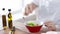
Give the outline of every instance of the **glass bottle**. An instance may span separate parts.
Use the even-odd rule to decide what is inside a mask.
[[[15,26],[10,30],[9,34],[15,34]]]
[[[4,30],[5,29],[7,28],[7,24],[5,12],[5,8],[1,9],[3,10],[2,21]]]
[[[8,26],[11,30],[13,26],[12,19],[11,9],[8,9],[9,13],[8,14]]]

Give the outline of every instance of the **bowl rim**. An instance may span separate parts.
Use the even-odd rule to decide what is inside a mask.
[[[28,26],[30,27],[36,27],[38,26]],[[40,25],[41,28],[43,25]],[[24,25],[27,27],[28,25]]]
[[[26,25],[27,25],[28,22],[34,22],[34,24],[42,25],[44,25],[39,23],[35,20],[31,20],[33,21],[27,21],[23,24]]]

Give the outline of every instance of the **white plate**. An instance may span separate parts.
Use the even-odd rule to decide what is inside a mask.
[[[51,31],[47,31],[49,32],[46,32],[46,34],[60,34],[60,32]]]

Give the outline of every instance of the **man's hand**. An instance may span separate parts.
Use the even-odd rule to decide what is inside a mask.
[[[56,29],[56,27],[53,21],[47,21],[44,23],[47,28],[52,31],[55,31]]]
[[[33,12],[33,11],[37,6],[33,3],[29,4],[25,7],[25,10],[24,15],[27,15]]]

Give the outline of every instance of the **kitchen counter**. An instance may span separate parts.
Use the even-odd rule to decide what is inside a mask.
[[[42,27],[41,31],[37,33],[30,33],[25,26],[24,23],[17,22],[16,21],[14,26],[18,29],[19,29],[19,32],[23,33],[21,34],[26,34],[24,33],[29,34],[44,34],[50,31],[45,27]],[[60,32],[60,27],[58,26],[57,25],[57,30],[54,32]],[[16,23],[17,23],[17,24],[16,25]]]
[[[46,34],[47,31],[48,33],[47,29],[41,29],[41,31],[36,33],[32,33],[26,32],[26,29],[25,30],[25,31],[24,31],[20,29],[16,28],[15,33],[16,34]],[[9,34],[10,29],[9,31],[8,27],[6,30],[0,30],[0,34]],[[54,31],[56,32],[60,32],[60,31]],[[60,29],[59,28],[59,30],[60,30]]]

